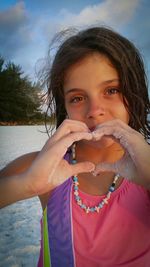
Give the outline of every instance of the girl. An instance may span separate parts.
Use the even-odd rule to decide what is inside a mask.
[[[133,267],[148,267],[150,263],[150,196],[149,192],[150,186],[150,148],[147,141],[150,135],[150,129],[147,116],[150,110],[150,106],[145,72],[140,54],[131,42],[117,33],[105,27],[96,27],[81,31],[68,38],[58,49],[49,74],[48,87],[49,108],[53,102],[56,108],[56,117],[57,129],[55,133],[47,142],[41,152],[36,152],[24,155],[12,162],[1,171],[1,188],[0,195],[2,207],[19,200],[39,195],[44,212],[42,226],[43,231],[40,256],[38,266],[67,267],[112,267],[116,266]]]

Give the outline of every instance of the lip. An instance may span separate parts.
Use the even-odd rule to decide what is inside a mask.
[[[95,131],[96,127],[97,126],[92,126],[94,127],[90,127],[89,129],[91,132]]]

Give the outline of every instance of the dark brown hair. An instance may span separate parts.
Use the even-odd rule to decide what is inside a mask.
[[[148,120],[148,115],[150,112],[150,104],[148,94],[148,87],[146,75],[145,73],[143,60],[138,50],[134,45],[134,44],[124,37],[107,27],[94,27],[73,33],[73,35],[68,37],[59,47],[54,59],[50,70],[49,70],[47,82],[48,88],[47,96],[48,100],[48,110],[52,108],[55,115],[56,127],[58,127],[66,117],[66,113],[63,92],[63,86],[65,75],[68,69],[74,64],[88,55],[97,52],[106,56],[107,56],[118,72],[124,103],[128,111],[130,118],[129,125],[136,130],[142,133],[146,138],[150,138],[150,126]],[[63,36],[66,32],[62,32],[54,39],[58,41],[60,35]]]

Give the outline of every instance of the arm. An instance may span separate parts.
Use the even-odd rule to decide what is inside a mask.
[[[8,205],[23,199],[29,198],[33,196],[25,182],[25,176],[24,174],[26,170],[30,167],[34,159],[35,159],[39,152],[31,152],[33,153],[26,154],[14,160],[8,164],[5,168],[0,171],[0,208],[1,208]]]
[[[74,165],[70,165],[63,157],[67,151],[68,148],[75,142],[83,139],[90,140],[92,139],[92,135],[89,131],[86,125],[82,122],[69,120],[65,120],[55,133],[46,143],[42,149],[39,153],[31,154],[22,157],[14,161],[4,169],[1,171],[0,188],[0,207],[3,207],[17,201],[39,195],[39,196],[49,192],[54,188],[65,181],[69,177],[76,174],[76,173],[87,172],[94,170],[94,164],[90,162],[86,162],[78,163]]]

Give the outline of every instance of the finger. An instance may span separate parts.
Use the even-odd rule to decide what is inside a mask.
[[[69,134],[68,135],[62,138],[51,147],[54,148],[55,151],[59,151],[59,153],[62,153],[64,155],[67,151],[67,150],[73,143],[84,139],[85,140],[92,140],[93,136],[92,137],[92,133],[82,132],[77,132]]]
[[[100,129],[106,126],[111,127],[119,127],[125,130],[132,131],[134,131],[134,129],[133,129],[127,124],[121,120],[119,119],[114,119],[100,124],[98,125],[97,125],[96,129]]]
[[[103,132],[106,134],[104,135],[109,135],[109,134],[113,136],[113,137],[117,139],[121,139],[122,135],[126,135],[124,136],[129,137],[131,133],[131,137],[133,134],[137,134],[137,132],[127,124],[121,120],[119,119],[113,119],[113,120],[105,122],[101,124],[97,125],[97,126],[94,132],[95,134],[96,135],[99,131],[99,133]]]
[[[135,167],[131,159],[127,156],[125,155],[124,157],[119,160],[113,163],[110,163],[104,162],[97,164],[97,165],[93,173],[95,176],[99,174],[101,172],[112,171],[112,172],[120,174],[121,176],[130,180],[133,180],[133,176],[134,177],[136,172]]]
[[[77,163],[73,165],[71,165],[72,173],[72,175],[76,175],[80,173],[86,173],[94,171],[95,167],[95,165],[91,162],[80,162],[82,163]]]
[[[133,141],[133,135],[127,131],[117,126],[117,127],[104,126],[104,127],[98,129],[93,132],[92,131],[93,139],[96,141],[100,140],[103,136],[111,137],[117,141],[121,146],[129,151],[131,151],[131,145]]]
[[[58,165],[60,161],[66,153],[69,147],[75,142],[83,139],[87,140],[91,140],[92,138],[92,134],[90,133],[82,132],[78,132],[76,133],[72,133],[62,138],[51,146],[52,147],[48,147],[40,152],[37,157],[36,162],[38,161],[38,164],[42,164],[45,165],[45,162],[49,162],[47,168],[50,169],[52,168],[55,169],[57,165]]]
[[[115,163],[107,163],[103,162],[105,163],[100,163],[96,165],[94,172],[93,170],[93,175],[95,176],[99,174],[101,172],[103,172],[110,171],[115,173],[119,173],[120,170],[119,169],[116,165]]]
[[[89,132],[89,130],[86,124],[80,121],[66,119],[66,120],[63,121],[61,125],[60,125],[55,133],[55,137],[60,135],[58,134],[61,133],[61,137],[73,132],[79,132],[77,131],[81,132],[82,131]]]
[[[66,120],[63,121],[63,122],[58,128],[52,137],[48,140],[46,144],[43,148],[43,150],[47,149],[45,148],[53,144],[58,141],[62,137],[74,132],[90,132],[86,124],[82,122],[79,121],[66,119]]]

